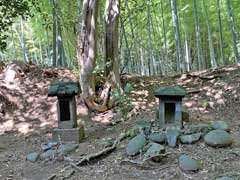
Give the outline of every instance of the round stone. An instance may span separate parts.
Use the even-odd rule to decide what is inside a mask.
[[[35,162],[37,161],[40,155],[39,153],[35,152],[28,154],[26,158],[28,161]]]
[[[212,131],[211,131],[207,134],[205,135],[204,140],[207,145],[214,147],[221,147],[230,146],[232,143],[232,138],[230,134],[223,130],[214,130]]]
[[[186,171],[197,171],[199,168],[199,166],[196,160],[193,159],[187,155],[181,155],[179,158],[179,165],[181,170]]]
[[[198,141],[199,141],[199,140],[201,137],[202,133],[195,133],[197,134],[185,135],[180,136],[180,139],[181,143],[186,144],[192,144]]]
[[[127,155],[133,156],[139,153],[143,148],[146,144],[146,141],[147,143],[145,136],[143,134],[139,134],[141,135],[138,135],[129,141],[128,145],[127,146]]]
[[[152,133],[151,135],[150,133],[149,139],[154,142],[159,143],[164,143],[166,140],[166,135],[163,133]]]
[[[229,131],[229,127],[227,123],[224,121],[212,121],[211,124],[212,128],[215,129],[219,129],[227,131]]]

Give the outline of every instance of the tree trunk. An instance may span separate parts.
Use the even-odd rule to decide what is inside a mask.
[[[82,28],[80,34],[78,34],[77,43],[77,56],[79,68],[80,82],[81,87],[82,91],[82,95],[83,99],[91,101],[94,98],[95,94],[95,89],[93,73],[92,73],[94,69],[95,64],[96,48],[96,41],[97,23],[98,1],[99,0],[84,0],[83,2],[82,19]]]
[[[105,71],[105,75],[112,85],[120,89],[121,89],[120,77],[119,68],[120,70],[119,63],[120,59],[119,58],[119,51],[118,53],[119,47],[119,21],[120,7],[119,9],[120,4],[119,0],[106,0],[105,9],[105,45],[104,52],[105,66],[106,64]]]
[[[55,66],[56,66],[57,52],[56,53],[57,45],[57,36],[56,21],[56,5],[57,1],[56,3],[57,0],[52,0],[52,24],[53,40],[53,50],[52,65]]]
[[[218,14],[219,31],[220,39],[220,50],[221,60],[221,64],[224,65],[225,63],[224,54],[223,45],[223,41],[222,28],[222,24],[221,13],[220,0],[217,0]]]
[[[239,56],[237,46],[237,36],[234,25],[232,12],[231,7],[230,0],[225,1],[227,2],[227,6],[229,21],[231,30],[232,38],[232,43],[234,55],[235,61],[235,63],[238,63]]]
[[[171,11],[172,13],[172,17],[174,32],[175,43],[176,51],[176,59],[177,73],[181,73],[182,69],[181,65],[182,61],[181,45],[180,40],[180,36],[178,20],[178,16],[177,9],[176,0],[170,0]]]
[[[151,71],[151,74],[149,75],[156,75],[157,73],[156,65],[156,61],[153,53],[152,47],[151,32],[151,22],[150,17],[151,19],[150,15],[151,17],[150,10],[150,1],[148,0],[146,1],[147,5],[147,22],[146,27],[148,35],[148,47],[149,57],[150,61],[149,64],[151,68],[150,67]]]
[[[212,38],[212,33],[210,27],[209,19],[206,7],[205,0],[203,0],[203,7],[206,19],[208,33],[209,49],[210,53],[211,65],[212,68],[216,68],[217,66],[215,55],[213,43]]]
[[[22,16],[21,18],[20,16],[21,28],[21,44],[22,50],[23,62],[26,63],[27,63],[27,58],[25,46],[24,30],[24,25]]]
[[[200,31],[199,22],[197,8],[197,4],[196,0],[194,0],[194,20],[195,24],[196,38],[197,49],[198,59],[198,70],[201,70],[202,68],[202,62],[203,64],[202,56],[203,58],[202,51],[201,42]]]

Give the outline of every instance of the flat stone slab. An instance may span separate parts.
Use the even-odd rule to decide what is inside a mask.
[[[167,128],[166,132],[166,136],[167,142],[169,147],[176,147],[177,143],[178,136],[182,133],[181,132],[180,128],[174,127],[169,127],[171,128]]]
[[[228,131],[230,130],[229,126],[228,125],[225,121],[212,121],[211,124],[212,128],[216,130],[217,129]]]
[[[134,137],[134,138],[130,140],[127,146],[127,155],[133,156],[139,153],[143,148],[146,144],[147,143],[146,138],[143,134],[141,134]]]
[[[186,172],[194,172],[199,170],[199,165],[196,160],[193,159],[187,155],[181,155],[179,158],[179,163],[180,169]]]
[[[196,133],[194,134],[188,135],[184,135],[180,136],[180,139],[181,143],[186,144],[191,144],[195,143],[200,140],[202,133]]]
[[[161,132],[159,133],[153,133],[149,135],[149,140],[150,140],[157,143],[165,143],[166,139],[166,137],[165,133]]]
[[[35,162],[37,161],[40,155],[39,153],[35,152],[31,153],[29,153],[26,158],[28,161]]]
[[[82,127],[77,127],[79,128],[63,129],[59,129],[57,128],[53,130],[52,135],[52,139],[57,142],[60,140],[61,142],[66,143],[72,143],[77,144],[81,142],[83,140],[84,136],[84,128]]]
[[[232,139],[231,135],[225,131],[223,130],[214,130],[205,135],[204,140],[207,145],[214,147],[222,147],[229,146],[231,145],[233,140]]]

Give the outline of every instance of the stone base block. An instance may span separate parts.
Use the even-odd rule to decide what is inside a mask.
[[[70,143],[74,143],[78,144],[79,143],[83,140],[84,136],[84,128],[83,126],[81,127],[74,128],[68,129],[59,129],[57,128],[53,130],[52,134],[52,138],[54,141],[58,141]]]

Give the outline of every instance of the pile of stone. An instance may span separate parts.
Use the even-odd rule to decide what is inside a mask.
[[[43,161],[47,160],[51,160],[57,157],[63,157],[63,156],[75,151],[79,148],[79,145],[77,144],[60,144],[56,142],[52,142],[50,141],[47,143],[41,144],[41,152],[35,152],[29,153],[26,157],[27,160],[32,162],[36,162],[38,160],[43,160]]]
[[[157,157],[165,153],[165,146],[172,148],[176,147],[179,143],[184,144],[194,144],[202,139],[207,145],[215,148],[222,147],[230,146],[233,141],[231,136],[229,132],[230,131],[229,127],[226,122],[222,121],[213,121],[210,123],[191,124],[187,125],[182,129],[172,126],[165,129],[159,129],[156,127],[152,126],[151,122],[142,120],[137,122],[135,127],[137,134],[128,143],[126,151],[128,156],[134,156],[140,153],[144,155],[145,158]],[[199,168],[199,163],[187,155],[184,154],[179,157],[179,164],[180,168],[184,171],[197,171]]]

